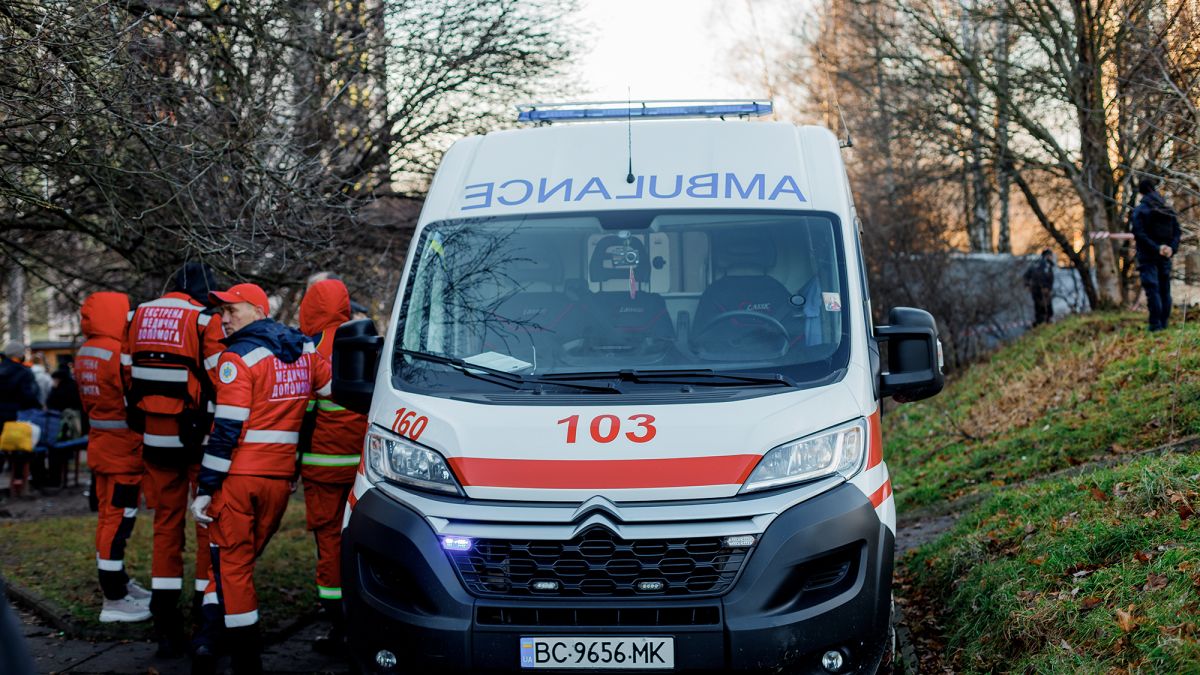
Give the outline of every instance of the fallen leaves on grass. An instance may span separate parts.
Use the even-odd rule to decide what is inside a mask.
[[[1085,611],[1088,611],[1094,608],[1102,602],[1101,598],[1093,596],[1083,598],[1080,602],[1080,608]]]
[[[1094,485],[1080,484],[1077,489],[1089,491],[1092,497],[1097,501],[1104,502],[1109,501],[1110,497],[1103,491]]]
[[[1195,513],[1190,501],[1189,496],[1195,496],[1194,493],[1190,495],[1182,492],[1172,490],[1167,492],[1170,503],[1174,505],[1177,513],[1181,520],[1186,520],[1192,517]]]
[[[1149,573],[1146,582],[1142,587],[1142,591],[1145,592],[1160,590],[1166,587],[1168,583],[1168,577],[1164,574]]]
[[[1117,609],[1116,614],[1117,622],[1122,631],[1128,633],[1133,631],[1137,625],[1137,620],[1133,615],[1134,605],[1130,604],[1127,609]]]

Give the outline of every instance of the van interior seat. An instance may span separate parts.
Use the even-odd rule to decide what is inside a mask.
[[[792,327],[789,323],[798,308],[791,302],[792,294],[779,280],[769,274],[776,261],[775,247],[768,233],[746,230],[733,233],[714,234],[711,248],[714,268],[721,275],[706,288],[698,302],[692,334],[701,333],[713,319],[725,312],[747,311],[765,314],[779,321],[791,331]]]
[[[591,294],[587,303],[592,316],[591,338],[602,346],[628,345],[631,339],[652,338],[673,341],[675,337],[674,327],[664,298],[659,294],[641,290],[650,280],[650,259],[644,242],[636,236],[626,239],[616,236],[607,236],[597,242],[589,261],[589,280],[599,284],[602,290]],[[618,260],[623,251],[636,258],[636,264]],[[619,290],[603,290],[607,283]],[[630,282],[631,270],[633,278],[632,287]]]
[[[559,253],[548,247],[525,247],[517,250],[505,268],[508,279],[516,286],[499,303],[486,319],[482,351],[494,351],[535,363],[534,350],[543,357],[554,353],[564,342],[582,337],[588,314],[578,299],[573,299],[572,294],[554,289],[563,282],[562,261]]]

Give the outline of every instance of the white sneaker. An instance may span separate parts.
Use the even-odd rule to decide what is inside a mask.
[[[99,618],[101,623],[122,622],[136,622],[145,621],[151,618],[151,614],[147,606],[127,595],[126,597],[118,600],[109,600],[105,598]]]
[[[143,587],[135,581],[130,580],[127,584],[127,597],[140,603],[148,604],[152,596],[151,592]]]

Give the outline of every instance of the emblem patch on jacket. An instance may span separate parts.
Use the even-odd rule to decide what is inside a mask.
[[[231,362],[226,362],[221,364],[218,375],[221,382],[225,384],[230,384],[236,379],[238,372],[236,365]]]

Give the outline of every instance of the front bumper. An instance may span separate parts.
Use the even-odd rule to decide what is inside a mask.
[[[519,670],[519,639],[528,636],[674,636],[677,672],[721,672],[826,673],[819,665],[822,653],[841,648],[849,656],[842,672],[873,672],[887,644],[894,540],[863,493],[847,483],[783,511],[761,535],[732,589],[720,597],[701,599],[677,598],[490,599],[472,597],[465,589],[430,526],[417,512],[374,489],[358,501],[343,536],[342,567],[352,657],[364,672],[465,673],[509,672]],[[400,664],[393,672],[378,669],[374,655],[384,648],[398,656]]]

